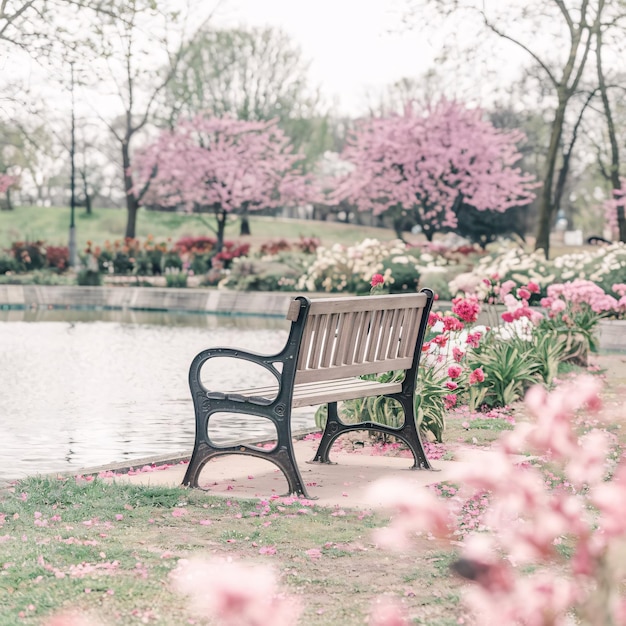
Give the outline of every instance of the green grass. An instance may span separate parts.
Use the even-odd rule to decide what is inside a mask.
[[[305,608],[299,624],[363,624],[376,596],[391,595],[401,600],[413,620],[454,621],[462,611],[459,605],[459,582],[448,573],[451,556],[425,541],[413,551],[410,546],[399,556],[376,548],[369,533],[389,521],[384,517],[345,509],[338,516],[334,510],[294,499],[242,500],[213,497],[200,490],[132,485],[121,482],[35,477],[19,482],[13,491],[0,494],[0,625],[22,624],[39,626],[60,609],[79,609],[91,622],[107,626],[145,623],[168,626],[191,623],[208,624],[207,620],[193,614],[186,600],[172,589],[169,575],[180,559],[198,555],[264,564],[274,568],[286,593],[299,599]],[[275,548],[275,554],[261,555],[261,547]],[[319,558],[311,558],[306,550],[319,551]],[[438,600],[432,601],[435,586]]]
[[[395,237],[393,230],[340,223],[255,216],[251,216],[250,221],[253,241],[283,238],[298,240],[300,236],[320,238],[325,246],[339,242],[350,245],[370,236],[387,241]],[[70,208],[30,207],[18,207],[13,211],[0,211],[0,248],[7,248],[13,241],[41,239],[52,245],[67,245],[70,219]],[[197,215],[147,211],[142,209],[138,212],[137,225],[137,237],[144,237],[150,234],[161,240],[170,237],[174,241],[183,236],[193,235],[214,236]],[[92,215],[87,215],[81,208],[76,215],[76,234],[79,251],[89,239],[97,244],[110,240],[123,238],[126,225],[126,209],[96,209]],[[249,238],[239,238],[239,220],[235,217],[227,224],[226,239],[246,241]],[[212,223],[209,215],[203,218]]]

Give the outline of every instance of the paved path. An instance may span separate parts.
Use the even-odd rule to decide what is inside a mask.
[[[313,457],[318,441],[300,440],[295,442],[295,451],[301,473],[310,495],[318,505],[336,507],[368,507],[376,504],[369,499],[368,490],[372,483],[381,478],[388,477],[399,477],[414,486],[424,486],[445,480],[453,480],[461,468],[468,463],[488,463],[492,452],[476,449],[462,450],[455,461],[432,461],[436,471],[420,470],[411,470],[412,459],[403,457],[371,456],[366,451],[360,452],[331,451],[331,459],[337,464],[306,463]],[[286,494],[287,482],[280,470],[270,462],[244,455],[228,455],[209,462],[201,473],[200,484],[212,494],[231,497],[256,498]],[[163,469],[118,476],[111,480],[149,485],[177,486],[181,484],[187,464],[179,463]]]

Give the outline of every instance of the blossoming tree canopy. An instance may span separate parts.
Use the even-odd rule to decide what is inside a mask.
[[[18,181],[18,177],[6,174],[0,174],[0,193],[4,193],[12,186]]]
[[[469,109],[457,102],[441,100],[434,108],[421,115],[408,105],[403,114],[365,120],[359,125],[342,156],[355,165],[355,169],[343,179],[335,195],[336,200],[345,199],[356,204],[359,210],[372,210],[375,215],[387,214],[399,222],[405,214],[422,227],[429,240],[437,230],[456,227],[455,209],[462,203],[484,210],[503,212],[512,207],[525,205],[534,198],[533,189],[536,185],[531,177],[514,166],[521,157],[515,145],[524,138],[522,133],[501,131],[484,119],[479,109]]]
[[[216,230],[218,245],[222,242],[227,214],[273,207],[283,204],[302,202],[307,199],[310,187],[306,178],[298,173],[296,166],[302,157],[293,151],[288,139],[274,121],[266,122],[246,121],[227,118],[216,118],[200,115],[190,120],[182,121],[174,130],[162,132],[155,142],[149,145],[136,155],[135,162],[138,190],[150,185],[143,202],[169,206],[180,206],[189,211],[213,213],[217,221]]]

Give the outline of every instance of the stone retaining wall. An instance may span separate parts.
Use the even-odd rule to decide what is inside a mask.
[[[26,285],[0,285],[0,307],[15,308],[43,308],[56,307],[117,309],[126,310],[164,310],[194,312],[206,312],[230,314],[250,314],[274,316],[285,316],[289,303],[295,294],[278,292],[246,292],[209,289],[120,287],[56,286]]]

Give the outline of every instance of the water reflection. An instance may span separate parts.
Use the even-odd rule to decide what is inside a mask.
[[[275,353],[286,341],[288,324],[284,319],[246,316],[228,316],[151,312],[51,310],[0,311],[0,479],[12,479],[30,474],[57,471],[75,471],[83,467],[162,454],[190,453],[193,444],[194,428],[193,408],[187,384],[187,372],[191,360],[200,349],[217,345],[242,347],[255,352]],[[211,434],[224,441],[270,437],[274,427],[261,417],[252,424],[235,416],[218,421]],[[244,370],[237,361],[222,361],[214,388],[237,388],[242,377],[253,386],[255,373]],[[312,409],[305,409],[295,421],[295,428],[312,427]]]

